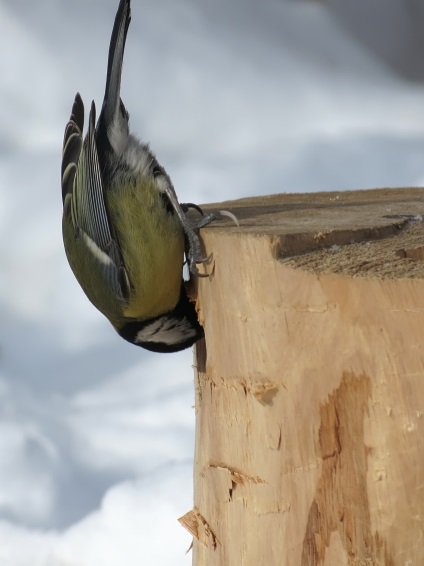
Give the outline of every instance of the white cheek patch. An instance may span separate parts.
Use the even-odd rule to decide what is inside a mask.
[[[113,262],[109,256],[105,252],[99,248],[95,242],[84,232],[82,232],[84,241],[87,247],[95,258],[102,264],[106,266],[109,266],[113,264]]]
[[[146,342],[170,344],[178,344],[196,336],[197,332],[196,331],[187,319],[179,320],[166,317],[162,317],[148,325],[138,332],[135,337],[134,342],[138,344]]]

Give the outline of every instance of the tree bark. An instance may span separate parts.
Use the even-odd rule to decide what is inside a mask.
[[[202,566],[420,565],[424,563],[424,261],[424,189],[383,190],[272,196],[224,203],[217,208],[230,210],[240,219],[239,229],[228,222],[216,223],[201,231],[206,253],[214,255],[206,270],[211,276],[197,279],[198,307],[206,338],[196,348],[196,437],[194,483],[194,509],[179,520],[193,533],[193,565]]]

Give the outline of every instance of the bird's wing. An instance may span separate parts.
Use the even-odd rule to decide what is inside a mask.
[[[83,143],[82,134],[84,122],[84,106],[80,94],[77,93],[73,105],[70,119],[65,129],[63,146],[61,175],[62,183],[62,199],[64,204],[66,195],[72,195],[74,182],[77,166]]]
[[[82,134],[84,119],[84,107],[81,97],[77,94],[73,105],[71,117],[65,131],[62,162],[62,195],[64,206],[64,214],[70,215],[70,220],[76,231],[79,231],[87,252],[95,261],[101,265],[103,275],[115,292],[123,298],[128,296],[129,284],[117,242],[113,239],[105,204],[103,183],[95,140],[95,107],[93,102],[90,110],[88,132],[83,143]]]

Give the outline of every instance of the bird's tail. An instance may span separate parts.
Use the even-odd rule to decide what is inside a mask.
[[[97,126],[97,130],[106,130],[99,132],[98,138],[105,134],[113,149],[116,153],[120,154],[126,143],[128,135],[128,115],[122,102],[120,96],[121,79],[124,53],[126,38],[131,18],[130,0],[121,0],[116,15],[110,43],[109,52],[106,84],[103,104],[99,119]]]

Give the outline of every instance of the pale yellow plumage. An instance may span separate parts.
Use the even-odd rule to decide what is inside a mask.
[[[181,292],[181,278],[184,256],[184,234],[178,217],[166,211],[163,199],[158,190],[154,179],[138,179],[137,183],[119,187],[111,187],[106,196],[107,205],[114,219],[114,225],[118,242],[125,242],[122,252],[124,262],[132,289],[127,306],[123,312],[124,316],[141,320],[159,315],[174,308]]]

